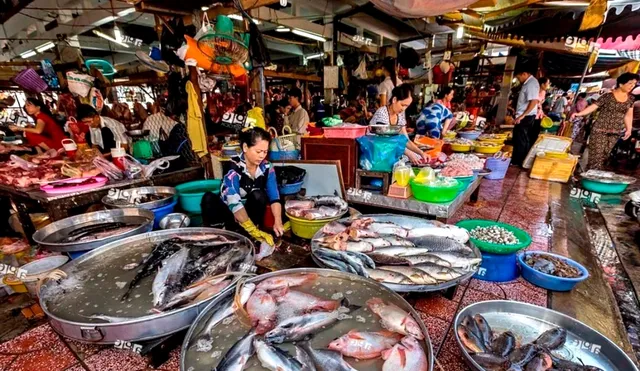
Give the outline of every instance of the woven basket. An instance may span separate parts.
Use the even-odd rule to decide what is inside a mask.
[[[35,70],[31,68],[27,68],[16,75],[13,79],[14,82],[26,90],[38,93],[42,92],[46,90],[48,86],[46,82],[41,78]]]

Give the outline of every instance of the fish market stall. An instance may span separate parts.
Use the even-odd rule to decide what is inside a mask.
[[[31,205],[38,204],[45,210],[53,221],[64,219],[75,209],[84,207],[101,202],[102,198],[108,194],[110,190],[146,186],[170,186],[196,179],[201,179],[204,171],[202,167],[191,167],[186,169],[150,176],[152,177],[117,181],[111,181],[100,187],[60,194],[49,194],[37,188],[31,188],[21,189],[11,186],[0,184],[0,196],[8,197],[13,200],[18,209],[20,220],[27,236],[31,236],[36,231],[27,212],[32,210]]]
[[[446,223],[450,217],[468,201],[476,202],[478,198],[482,176],[479,176],[470,183],[465,190],[457,195],[453,201],[438,203],[420,201],[412,197],[404,199],[392,197],[360,189],[350,188],[347,192],[347,201],[357,206],[363,206],[372,208],[378,210],[390,210],[410,214],[430,217]]]
[[[49,317],[51,326],[63,336],[80,341],[98,344],[107,344],[119,341],[141,341],[161,337],[187,328],[212,298],[230,287],[234,281],[253,266],[253,245],[248,239],[235,233],[209,228],[190,228],[179,230],[156,231],[123,239],[103,246],[90,252],[60,268],[64,279],[46,281],[40,292],[40,306]]]
[[[387,369],[424,371],[433,370],[434,357],[430,339],[426,328],[413,308],[397,294],[373,281],[352,274],[316,268],[300,268],[270,273],[253,278],[219,296],[201,313],[188,333],[183,344],[180,364],[181,370],[229,369],[242,370],[356,370],[376,370]]]

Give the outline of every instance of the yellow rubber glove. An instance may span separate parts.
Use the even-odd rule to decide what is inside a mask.
[[[286,221],[288,222],[284,223],[283,228],[285,232],[290,230],[291,228],[291,226],[290,221]]]
[[[269,234],[260,230],[250,219],[245,222],[240,224],[250,236],[259,241],[264,242],[270,245],[270,246],[274,246],[274,241],[273,237]]]

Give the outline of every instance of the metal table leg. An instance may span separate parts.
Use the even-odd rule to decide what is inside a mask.
[[[458,288],[458,286],[457,285],[444,290],[442,294],[446,299],[453,300],[456,294],[456,292]]]
[[[14,202],[18,211],[18,216],[23,229],[24,233],[30,244],[34,245],[33,237],[34,232],[35,234],[35,227],[31,219],[27,208],[24,203],[16,203]]]

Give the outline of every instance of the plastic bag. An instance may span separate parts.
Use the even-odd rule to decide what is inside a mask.
[[[38,166],[38,165],[23,159],[15,155],[10,155],[10,160],[9,165],[12,167],[18,167],[24,170],[28,170],[39,167]]]
[[[435,172],[432,168],[428,167],[424,167],[426,168],[422,168],[416,176],[414,181],[424,184],[430,184],[436,181],[436,174]]]
[[[394,164],[392,176],[392,183],[396,183],[402,187],[406,187],[409,183],[410,180],[413,175],[412,168],[411,166],[407,165],[403,158]]]
[[[116,165],[111,162],[100,156],[93,159],[93,163],[100,172],[105,176],[111,180],[120,180],[124,179],[124,174]]]
[[[276,177],[278,184],[283,186],[289,184],[295,184],[303,181],[306,174],[306,170],[293,166],[276,166],[275,169]]]
[[[364,136],[357,138],[360,150],[360,167],[365,170],[374,171],[391,172],[394,165],[403,154],[408,140],[406,136],[402,135],[388,137],[370,136]]]
[[[170,165],[170,161],[174,160],[179,158],[180,156],[175,155],[173,156],[168,156],[157,159],[153,161],[148,165],[141,165],[142,169],[143,176],[147,178],[152,176],[156,170],[164,170],[168,169]]]

